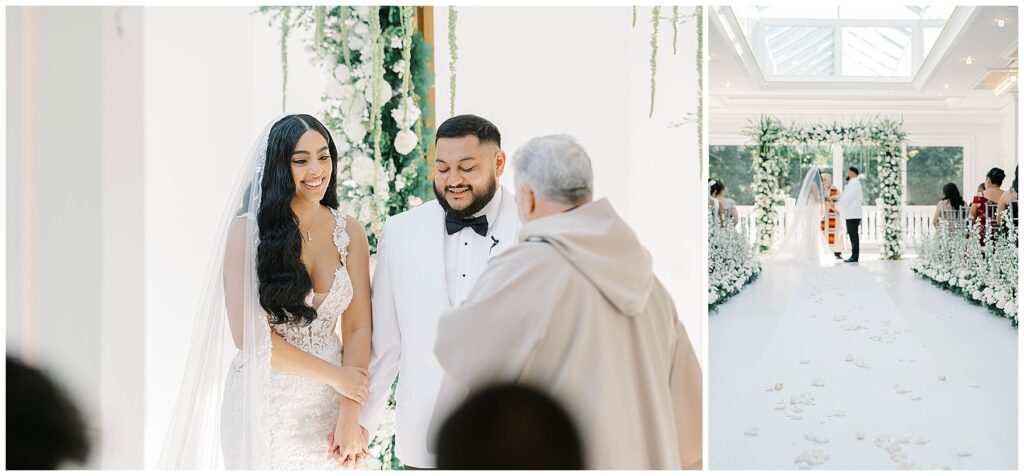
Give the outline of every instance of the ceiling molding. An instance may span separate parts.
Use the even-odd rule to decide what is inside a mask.
[[[954,10],[940,34],[928,55],[922,63],[912,83],[917,91],[922,91],[948,57],[954,44],[966,30],[966,26],[975,16],[979,10],[973,6],[958,6]]]

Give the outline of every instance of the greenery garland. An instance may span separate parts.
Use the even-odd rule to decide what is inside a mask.
[[[458,13],[456,7],[448,6],[448,42],[450,58],[449,67],[450,104],[449,117],[455,116],[456,78],[456,65],[458,58],[458,53],[456,33]]]
[[[704,76],[703,57],[704,46],[703,29],[703,6],[696,6],[694,13],[696,32],[696,41],[697,45],[696,54],[697,88],[697,111],[696,116],[698,152],[699,174],[703,179],[703,118],[704,114],[703,91],[703,80]]]
[[[786,158],[778,154],[778,147],[804,144],[816,146],[838,143],[844,145],[869,145],[877,147],[881,153],[880,174],[883,204],[883,232],[882,259],[900,259],[902,250],[902,234],[901,219],[902,207],[903,147],[906,142],[906,135],[901,121],[889,119],[877,119],[842,125],[838,123],[784,126],[774,117],[763,115],[756,124],[752,124],[743,130],[755,148],[753,191],[755,195],[755,208],[759,249],[763,252],[772,249],[776,236],[776,207],[783,199],[780,189],[780,179]]]
[[[677,41],[678,33],[679,11],[679,6],[672,6],[672,27],[673,31],[672,40],[672,47],[673,55],[677,55]]]
[[[655,101],[656,75],[657,69],[658,34],[658,29],[660,17],[660,6],[656,6],[652,8],[652,17],[651,21],[653,26],[650,43],[651,48],[650,67],[651,71],[650,82],[650,103],[649,118],[653,116]]]

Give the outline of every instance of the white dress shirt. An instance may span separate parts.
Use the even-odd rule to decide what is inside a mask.
[[[490,202],[478,213],[474,217],[485,215],[488,223],[488,232],[485,237],[480,235],[470,227],[466,227],[458,232],[444,237],[446,278],[450,306],[457,306],[465,300],[476,281],[483,271],[491,255],[492,248],[496,245],[492,238],[494,226],[499,213],[502,196],[502,188],[498,187]]]

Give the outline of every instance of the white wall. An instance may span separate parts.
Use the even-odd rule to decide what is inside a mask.
[[[235,182],[245,156],[264,125],[281,113],[281,79],[279,31],[270,27],[265,16],[254,13],[251,7],[146,7],[145,12],[145,181],[146,404],[145,466],[154,467],[161,448],[177,394],[206,270],[231,186]],[[307,60],[302,33],[296,30],[289,42],[288,112],[318,113],[324,79]]]
[[[648,119],[651,7],[640,7],[636,29],[631,27],[631,7],[458,7],[458,60],[456,66],[456,114],[471,113],[486,117],[500,127],[504,150],[511,155],[520,144],[537,135],[571,133],[585,146],[593,162],[596,197],[606,197],[634,229],[655,258],[655,272],[670,291],[698,356],[702,356],[702,329],[705,315],[702,249],[703,198],[695,125],[672,128],[668,124],[682,122],[685,113],[696,113],[695,28],[692,22],[679,27],[677,55],[671,55],[671,26],[664,20],[659,27],[660,46],[656,105],[653,118]],[[450,56],[447,43],[447,8],[436,8],[435,13],[436,42],[435,49],[437,124],[448,118]],[[511,188],[513,176],[508,168],[501,182]],[[661,16],[671,17],[671,7],[664,7]],[[692,7],[682,7],[682,12],[691,13]]]

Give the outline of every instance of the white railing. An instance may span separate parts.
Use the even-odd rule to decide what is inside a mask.
[[[932,220],[935,210],[935,206],[925,205],[927,206],[904,206],[902,216],[902,226],[904,241],[904,246],[908,247],[920,242],[934,231]],[[883,226],[882,209],[878,206],[864,206],[860,231],[862,244],[881,244],[883,235]],[[756,227],[754,218],[752,214],[754,206],[737,206],[740,222],[737,228],[747,230],[748,238],[752,244],[756,241]],[[780,208],[777,217],[777,237],[781,238],[785,233],[787,223],[784,208]]]

